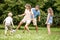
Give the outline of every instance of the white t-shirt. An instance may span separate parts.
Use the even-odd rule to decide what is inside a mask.
[[[7,24],[11,25],[13,21],[12,17],[8,16],[4,21],[5,21],[5,24]]]

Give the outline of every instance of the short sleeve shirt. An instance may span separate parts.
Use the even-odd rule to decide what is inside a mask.
[[[37,9],[33,8],[31,9],[34,15],[34,18],[37,18],[37,16],[40,16],[40,10],[35,10]]]
[[[13,21],[14,20],[10,17],[8,17],[4,20],[6,25],[6,23],[7,23],[11,24]]]

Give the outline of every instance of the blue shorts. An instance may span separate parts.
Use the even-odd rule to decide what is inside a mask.
[[[52,24],[52,20],[48,20],[47,24]]]

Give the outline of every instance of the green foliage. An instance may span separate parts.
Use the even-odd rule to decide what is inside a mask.
[[[53,7],[52,8],[54,11],[54,21],[53,22],[54,26],[60,25],[60,0],[42,0],[44,1],[40,0],[0,0],[0,23],[2,23],[5,18],[6,18],[9,11],[11,11],[13,14],[14,24],[18,24],[19,22],[23,17],[19,17],[16,15],[24,13],[24,9],[26,8],[24,8],[26,3],[28,3],[32,5],[32,7],[35,7],[36,4],[40,5],[41,16],[41,20],[42,21],[38,22],[38,26],[39,25],[43,26],[42,25],[44,26],[46,21],[47,14],[47,10],[49,7]]]

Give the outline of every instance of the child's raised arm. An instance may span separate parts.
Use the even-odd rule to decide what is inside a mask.
[[[19,16],[20,17],[25,15],[26,11],[26,8],[25,11],[23,14],[17,16]]]
[[[25,15],[25,12],[24,14],[18,15],[20,17]]]

